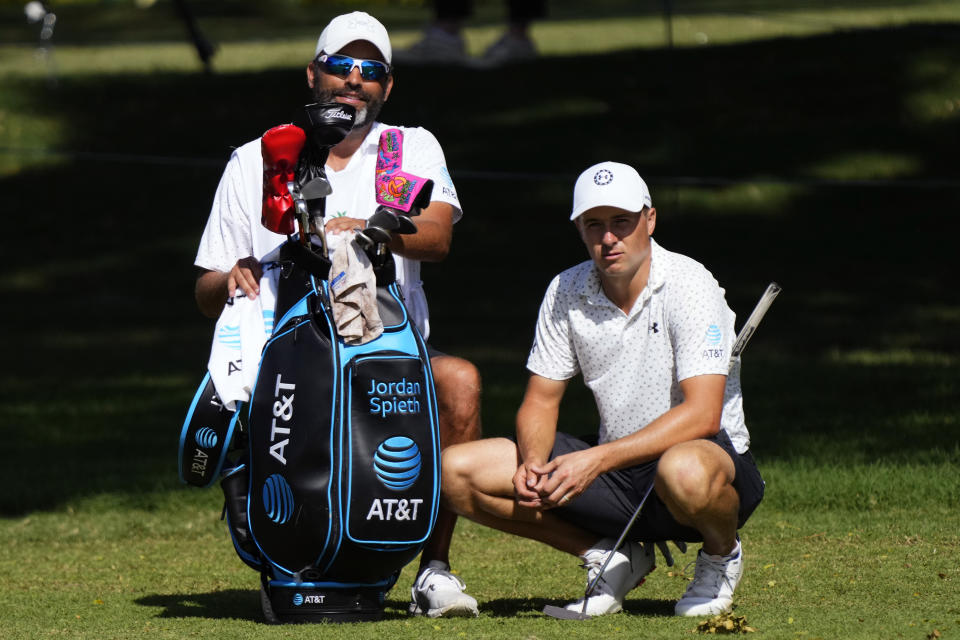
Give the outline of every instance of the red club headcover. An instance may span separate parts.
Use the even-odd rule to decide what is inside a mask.
[[[402,171],[402,153],[403,133],[398,129],[388,129],[381,134],[376,167],[376,200],[378,204],[409,213],[414,206],[422,207],[428,204],[434,182]]]
[[[287,183],[295,178],[296,169],[300,153],[306,141],[306,133],[299,127],[290,123],[268,129],[261,138],[261,150],[264,168],[263,179],[263,198],[261,222],[268,229],[274,232],[287,235],[295,232],[293,199],[287,188]]]

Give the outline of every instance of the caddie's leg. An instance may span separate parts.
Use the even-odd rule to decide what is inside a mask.
[[[479,373],[475,366],[467,360],[451,356],[444,355],[431,358],[431,367],[433,371],[438,401],[441,449],[445,449],[451,445],[476,440],[480,437],[480,403],[481,381]],[[436,560],[449,564],[449,547],[456,521],[456,515],[445,508],[441,508],[433,534],[424,549],[421,558],[421,566],[425,566],[429,561]]]
[[[433,533],[423,549],[417,577],[411,591],[411,603],[408,610],[412,615],[426,615],[430,617],[451,616],[477,616],[478,612],[476,600],[464,592],[465,584],[450,572],[449,549],[457,518],[455,513],[441,505]],[[441,449],[445,450],[452,445],[477,440],[480,436],[480,403],[481,381],[479,373],[475,366],[467,360],[447,355],[431,357],[431,362],[438,402]]]
[[[678,523],[697,529],[705,539],[697,557],[694,579],[674,608],[677,615],[691,616],[714,615],[732,610],[732,596],[742,574],[742,549],[737,535],[739,496],[733,485],[736,471],[730,455],[716,443],[705,440],[696,440],[677,445],[666,451],[659,461],[655,487],[658,494]]]

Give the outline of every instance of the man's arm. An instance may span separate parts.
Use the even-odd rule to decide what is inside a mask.
[[[540,490],[541,499],[545,505],[558,505],[565,497],[568,501],[581,494],[599,474],[628,467],[659,458],[667,449],[679,443],[711,436],[719,432],[726,376],[717,374],[690,377],[679,383],[685,397],[683,401],[638,431],[626,437],[584,450],[557,457],[548,464],[534,467],[532,471],[542,476],[553,474],[543,484]]]
[[[417,233],[409,235],[394,235],[390,245],[392,251],[407,258],[428,262],[438,262],[444,260],[449,252],[452,240],[454,209],[452,205],[441,201],[433,201],[429,206],[422,210],[421,215],[411,218],[417,227]]]
[[[433,201],[429,206],[422,210],[421,214],[412,218],[417,228],[417,233],[408,235],[395,234],[389,246],[392,252],[410,259],[429,262],[439,262],[446,258],[451,245],[454,211],[453,206],[443,201]],[[325,226],[327,231],[335,234],[365,228],[367,223],[365,220],[347,217],[329,219]]]
[[[259,292],[259,282],[262,275],[261,265],[254,257],[250,256],[239,260],[229,272],[225,272],[205,270],[197,279],[195,287],[195,298],[199,308],[204,315],[211,318],[217,318],[221,313],[226,302],[229,297],[234,297],[238,288],[242,290],[248,298],[255,299]]]
[[[516,421],[518,453],[519,457],[517,471],[514,477],[514,485],[518,503],[526,506],[541,507],[539,488],[547,478],[531,471],[531,467],[544,465],[548,460],[554,444],[560,404],[569,380],[554,380],[533,374],[529,380],[523,401],[518,411]]]

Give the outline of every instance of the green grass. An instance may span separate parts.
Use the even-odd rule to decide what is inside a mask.
[[[659,213],[658,241],[709,265],[741,319],[771,278],[785,287],[744,360],[745,405],[755,453],[767,482],[767,497],[743,531],[748,568],[736,604],[760,638],[925,638],[936,629],[946,638],[960,635],[960,607],[955,596],[960,575],[960,443],[958,379],[960,296],[955,285],[959,163],[954,149],[960,128],[960,8],[953,2],[675,2],[674,50],[667,50],[659,7],[607,0],[588,7],[557,0],[534,32],[545,57],[504,71],[400,69],[385,121],[422,124],[441,139],[466,212],[447,262],[424,267],[438,347],[476,361],[484,377],[484,427],[487,435],[510,434],[526,375],[523,367],[540,298],[552,274],[582,259],[583,249],[565,221],[573,179],[584,166],[609,157],[635,163],[651,185]],[[343,6],[286,4],[276,17],[254,4],[198,3],[204,28],[221,44],[213,75],[203,75],[163,2],[150,11],[80,3],[58,7],[58,84],[51,86],[19,21],[20,4],[1,4],[0,89],[0,210],[4,211],[0,393],[0,532],[7,548],[0,556],[0,636],[7,638],[359,637],[442,638],[689,637],[697,622],[667,615],[689,575],[694,548],[672,570],[662,566],[628,601],[626,614],[579,624],[543,619],[540,608],[578,597],[584,576],[572,558],[462,521],[454,542],[454,564],[482,605],[480,620],[411,620],[402,615],[412,567],[388,596],[387,621],[369,626],[272,628],[260,624],[256,575],[235,558],[220,516],[219,491],[190,490],[176,482],[176,436],[206,359],[213,324],[199,316],[192,299],[192,259],[228,149],[289,118],[306,97],[300,68],[322,17]],[[560,426],[576,433],[596,428],[590,394],[577,383],[565,399]],[[401,41],[415,39],[426,10],[385,3],[382,10]],[[498,34],[499,3],[482,3],[467,35],[474,51]],[[489,179],[497,171],[519,172],[513,179]]]
[[[7,520],[0,530],[11,543],[0,565],[6,577],[0,612],[5,622],[5,637],[131,638],[146,634],[159,638],[206,637],[270,638],[343,637],[359,638],[394,637],[635,637],[668,638],[687,637],[698,621],[669,616],[672,604],[690,576],[693,551],[678,556],[674,568],[661,566],[627,602],[626,613],[584,623],[547,620],[537,613],[544,606],[576,598],[582,590],[582,572],[571,558],[469,523],[460,523],[453,550],[460,572],[481,604],[481,620],[410,620],[403,613],[413,568],[409,566],[388,598],[385,622],[328,627],[271,628],[260,624],[255,575],[233,556],[226,532],[213,516],[219,505],[212,493],[164,491],[130,497],[106,494],[74,502],[70,507]],[[771,495],[742,533],[749,568],[738,592],[738,612],[766,638],[833,638],[922,637],[936,628],[950,638],[960,627],[955,597],[958,517],[955,509],[923,500],[865,509],[797,507],[775,497],[779,477],[802,482],[812,475],[767,464]],[[12,559],[33,558],[29,571]],[[848,486],[841,474],[837,488]]]

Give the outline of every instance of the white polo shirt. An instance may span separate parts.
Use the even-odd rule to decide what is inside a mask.
[[[286,236],[269,231],[261,223],[263,167],[259,138],[240,147],[233,152],[220,181],[195,260],[197,267],[227,273],[239,259],[252,255],[259,260],[286,240]],[[422,128],[395,127],[376,122],[345,168],[339,171],[326,170],[334,193],[327,197],[325,211],[327,219],[339,216],[368,219],[377,209],[374,184],[379,139],[382,131],[389,128],[399,128],[403,134],[403,171],[435,181],[431,200],[446,202],[454,207],[454,223],[462,217],[462,210],[439,143],[430,132]],[[409,312],[423,335],[429,337],[429,313],[420,273],[420,262],[395,255],[397,279],[402,289]]]
[[[735,340],[734,327],[735,314],[726,306],[723,289],[702,264],[682,255],[668,251],[651,241],[651,268],[648,283],[628,315],[621,311],[602,291],[599,275],[591,260],[564,271],[551,281],[541,306],[533,345],[526,366],[533,373],[550,379],[566,380],[582,372],[585,384],[592,390],[600,415],[599,441],[603,443],[633,434],[684,400],[679,381],[702,374],[727,374],[721,426],[728,434],[737,452],[744,453],[749,447],[749,435],[744,422],[738,363],[729,371],[730,351]]]

